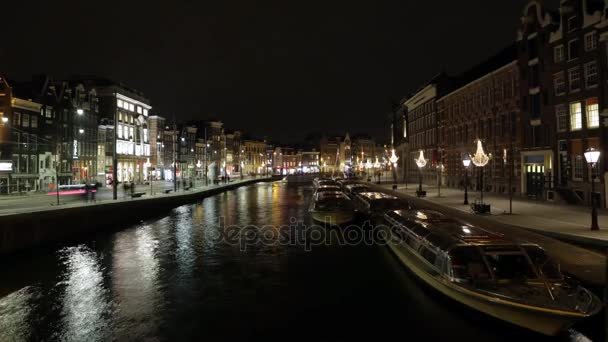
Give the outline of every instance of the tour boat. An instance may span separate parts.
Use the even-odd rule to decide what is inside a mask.
[[[324,184],[319,186],[318,186],[315,191],[315,193],[328,192],[341,192],[341,189],[339,185],[335,184]]]
[[[408,202],[397,197],[396,196],[380,192],[371,192],[359,192],[352,196],[355,202],[355,206],[358,210],[360,212],[373,218],[374,216],[382,215],[387,211],[407,208],[408,209],[412,208]]]
[[[548,257],[539,245],[531,243],[516,243],[499,234],[449,218],[438,212],[427,210],[394,210],[385,213],[382,227],[385,231],[387,245],[403,264],[425,282],[448,297],[491,316],[546,335],[556,335],[574,323],[598,312],[602,306],[600,300],[592,293],[561,273],[559,266]]]
[[[316,178],[313,180],[313,184],[315,188],[317,188],[323,185],[337,185],[337,184],[333,179],[329,178]]]
[[[369,192],[370,188],[366,185],[361,183],[352,183],[354,184],[350,184],[346,185],[344,190],[347,195],[355,196],[358,193],[365,192]]]
[[[328,192],[319,192],[315,194],[309,211],[313,219],[318,222],[329,225],[340,225],[348,223],[354,220],[355,214],[351,200],[343,193],[339,191]]]

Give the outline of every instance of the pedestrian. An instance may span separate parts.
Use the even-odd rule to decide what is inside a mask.
[[[84,196],[85,202],[88,202],[89,200],[89,184],[87,183],[86,182],[84,188],[85,192]]]

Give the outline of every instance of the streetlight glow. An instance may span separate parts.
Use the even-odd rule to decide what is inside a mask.
[[[77,114],[79,115],[83,115],[84,113],[83,109],[79,109],[81,108],[77,109]]]

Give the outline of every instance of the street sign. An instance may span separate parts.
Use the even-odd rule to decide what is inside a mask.
[[[113,169],[113,167],[111,166],[107,166],[106,164],[105,168],[105,172],[108,173],[112,173]]]

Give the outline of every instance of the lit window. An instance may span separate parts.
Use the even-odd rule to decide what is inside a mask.
[[[584,68],[585,78],[585,86],[588,88],[597,86],[598,79],[597,66],[596,62],[594,61],[589,63],[585,64]]]
[[[557,126],[558,131],[562,132],[568,130],[568,114],[567,107],[564,103],[559,105],[555,106],[556,115],[558,127]]]
[[[585,51],[590,51],[596,49],[597,45],[597,39],[595,31],[594,31],[585,35]]]
[[[554,47],[554,62],[557,63],[563,62],[565,58],[565,50],[564,45],[561,45]]]
[[[142,107],[138,106],[137,107],[137,112],[138,114],[142,114]]]
[[[571,69],[568,71],[569,77],[569,89],[571,92],[580,90],[581,82],[581,77],[579,67]]]
[[[123,127],[122,125],[118,125],[117,136],[122,139],[123,134],[122,133]]]
[[[134,137],[134,129],[133,127],[129,127],[129,139],[131,139],[131,141]]]
[[[571,126],[571,130],[578,130],[582,128],[582,121],[581,104],[580,102],[570,103],[570,112]]]
[[[596,98],[591,98],[586,100],[587,125],[588,128],[595,128],[599,127],[599,108],[598,99]]]
[[[127,110],[129,109],[129,103],[125,102],[123,102],[123,108]]]
[[[145,109],[143,109],[143,114],[144,116],[148,116],[148,109],[143,108]]]
[[[135,107],[134,104],[129,104],[129,110],[133,112],[135,111]]]
[[[117,105],[119,108],[123,108],[123,101],[119,99],[117,101]]]
[[[559,96],[565,94],[566,90],[566,86],[564,74],[565,73],[561,72],[554,75],[554,85],[555,95]]]

